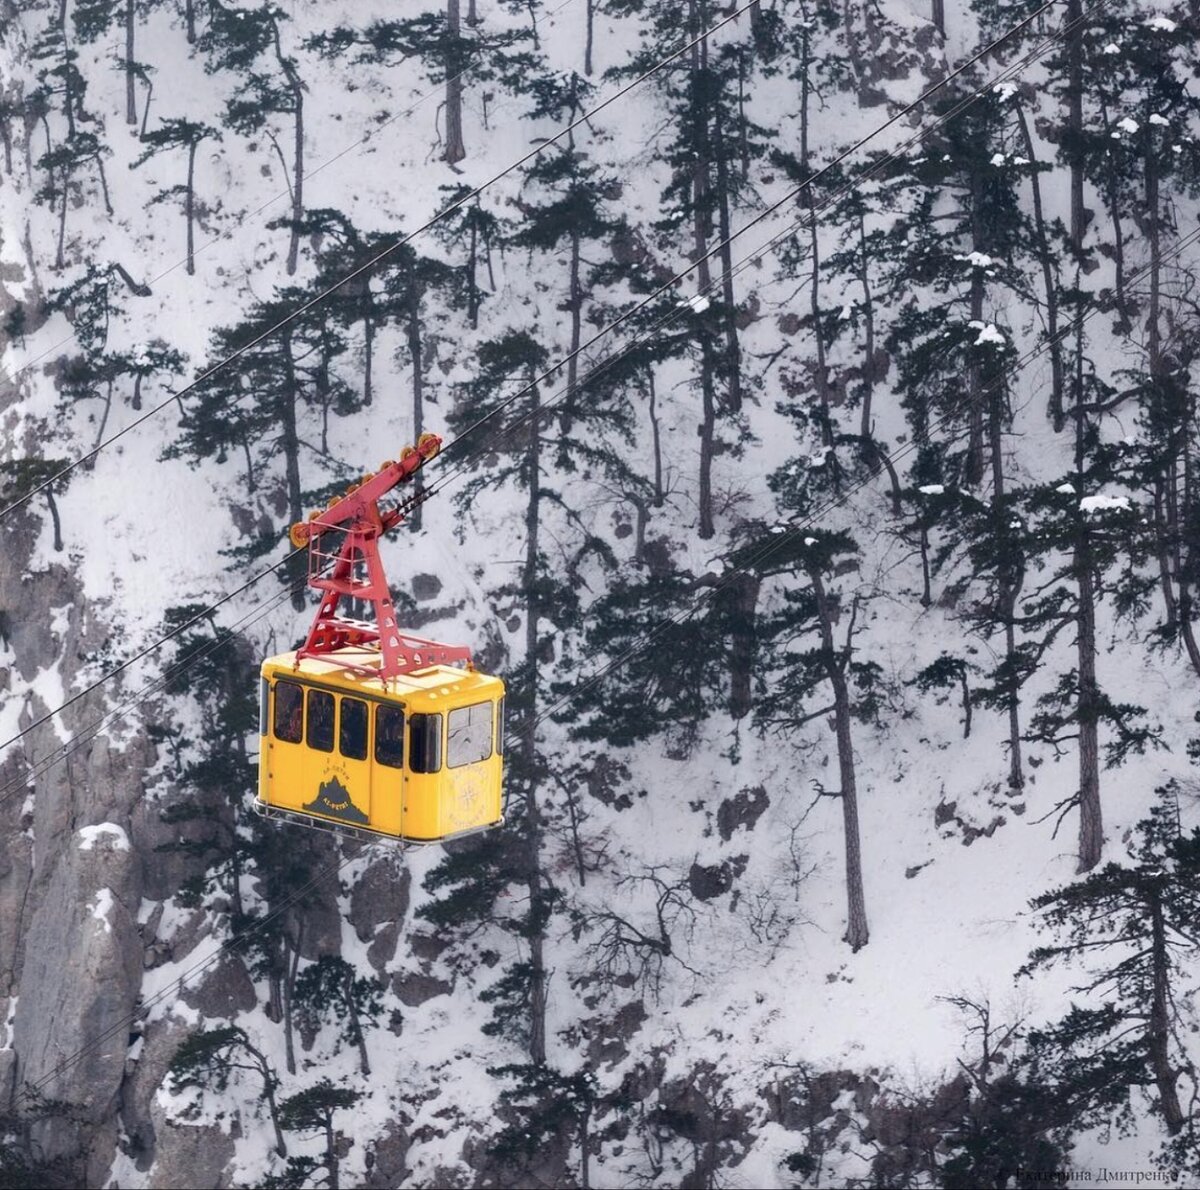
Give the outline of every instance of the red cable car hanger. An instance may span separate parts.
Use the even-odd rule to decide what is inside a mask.
[[[320,602],[303,646],[295,654],[297,668],[304,658],[315,658],[384,681],[438,664],[465,663],[466,669],[473,669],[470,650],[413,636],[398,629],[391,597],[378,546],[380,536],[399,525],[420,499],[414,496],[389,509],[380,509],[378,501],[396,486],[411,481],[419,469],[440,451],[442,440],[437,434],[424,433],[415,447],[405,447],[398,461],[385,462],[378,473],[366,476],[322,512],[312,512],[307,521],[292,525],[288,537],[296,548],[308,547],[308,584],[321,593]],[[343,596],[371,601],[375,612],[375,622],[338,615],[338,606]],[[326,551],[320,548],[323,536],[336,531],[344,533],[339,549]],[[323,572],[327,562],[332,562],[331,570]]]

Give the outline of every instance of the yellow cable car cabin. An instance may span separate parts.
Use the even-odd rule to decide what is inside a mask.
[[[264,660],[261,669],[259,811],[316,826],[351,828],[411,843],[437,842],[501,824],[504,683],[474,669],[468,648],[417,638],[399,628],[378,549],[379,537],[399,524],[422,495],[383,509],[378,498],[412,477],[441,447],[440,437],[424,433],[418,442],[307,520],[290,526],[291,544],[308,550],[309,585],[321,594],[316,614],[301,649]],[[374,606],[373,622],[338,614],[343,597]]]
[[[442,664],[400,676],[388,682],[314,658],[302,659],[297,668],[294,651],[262,663],[259,800],[266,814],[276,811],[317,824],[349,826],[409,842],[434,843],[502,823],[501,777],[504,683],[495,677]]]

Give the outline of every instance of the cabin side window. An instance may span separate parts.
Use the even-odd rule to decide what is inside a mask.
[[[447,764],[452,768],[480,762],[491,756],[493,732],[492,702],[488,701],[455,709],[449,712],[448,727]]]
[[[410,767],[412,772],[425,774],[438,772],[441,767],[441,749],[442,715],[438,714],[415,714],[410,717]]]
[[[365,760],[367,756],[367,745],[368,715],[366,702],[344,696],[340,701],[339,748],[342,755],[350,759]]]
[[[307,723],[306,742],[309,748],[330,753],[333,749],[335,704],[333,694],[311,689],[307,693]]]
[[[392,706],[378,705],[376,711],[375,734],[375,759],[378,764],[393,768],[399,768],[403,766],[404,746],[404,713],[402,708]]]
[[[303,735],[303,689],[293,682],[280,681],[275,684],[273,727],[275,737],[280,741],[292,743],[300,743]]]
[[[496,733],[495,750],[498,755],[504,755],[504,740],[505,718],[506,703],[505,696],[501,696],[497,704],[496,729]]]
[[[266,678],[260,678],[259,728],[260,736],[267,736],[269,729],[270,684]]]

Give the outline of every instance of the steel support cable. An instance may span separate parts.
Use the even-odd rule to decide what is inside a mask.
[[[119,430],[0,510],[0,521],[40,493],[187,394],[277,332],[325,301],[351,282],[369,272],[378,264],[449,215],[460,209],[497,182],[539,155],[586,122],[750,9],[759,0],[750,0],[732,13],[593,107],[486,181],[443,209],[415,230],[382,250],[238,348],[181,388]]]
[[[282,589],[273,596],[256,604],[237,621],[219,630],[220,634],[212,637],[175,662],[151,681],[109,710],[83,727],[70,738],[36,759],[27,761],[28,768],[18,774],[0,789],[0,811],[22,789],[27,787],[40,776],[71,756],[80,748],[92,742],[106,727],[137,706],[144,704],[173,678],[181,675],[199,661],[230,641],[239,631],[252,626],[273,612],[307,584],[306,578]]]
[[[554,714],[574,698],[590,689],[650,645],[661,633],[698,613],[739,575],[756,568],[796,534],[814,527],[815,522],[842,505],[884,473],[885,469],[911,454],[921,444],[914,439],[882,459],[875,468],[840,495],[829,500],[811,512],[787,521],[787,528],[776,534],[748,559],[723,571],[720,581],[712,585],[693,605],[667,617],[626,650],[579,686],[563,694],[535,720],[534,727]],[[1109,304],[1095,304],[1092,308],[1078,315],[1054,337],[1043,341],[983,386],[981,397],[1010,380],[1052,348],[1077,331],[1093,316],[1111,309]],[[1200,227],[1190,233],[1159,258],[1159,266],[1175,258],[1186,248],[1200,240]],[[942,428],[959,409],[952,409],[935,418],[925,433]],[[1149,263],[1129,276],[1130,285],[1140,279],[1154,266]],[[951,352],[947,349],[942,358],[948,358]]]
[[[304,181],[308,182],[351,152],[376,140],[383,131],[399,120],[411,116],[427,99],[449,83],[463,79],[478,63],[473,61],[458,73],[437,84],[422,94],[407,108],[393,114],[358,140],[346,146],[338,152],[304,174]],[[192,254],[193,258],[219,242],[228,239],[246,223],[282,199],[290,197],[290,190],[286,189],[268,199],[255,209],[242,213],[234,227],[226,230],[204,242]],[[49,355],[72,341],[74,335],[68,335],[10,373],[1,378],[10,383],[26,373]],[[147,287],[156,283],[185,265],[189,259],[185,256],[144,282]],[[551,18],[575,0],[565,0],[545,15]],[[472,53],[478,56],[479,50],[474,49]],[[251,269],[241,275],[248,275]]]
[[[926,91],[923,95],[823,168],[817,171],[778,202],[709,250],[704,257],[698,259],[645,300],[621,317],[603,328],[585,344],[545,372],[534,381],[525,385],[495,409],[469,426],[444,448],[441,454],[445,453],[485,422],[498,414],[538,383],[556,371],[606,334],[610,332],[699,266],[702,260],[710,258],[750,228],[761,221],[822,176],[857,148],[864,144],[933,94],[1024,27],[1059,0],[1051,1],[991,43],[945,79]],[[867,170],[863,176],[871,176],[900,154],[957,115],[986,91],[999,85],[1010,75],[1018,72],[1042,54],[1069,31],[1071,27],[1106,6],[1112,0],[1101,0],[1075,22],[1059,30],[1023,58],[1005,68],[1000,75],[977,88],[932,124],[920,130],[882,160]],[[734,276],[753,259],[780,242],[803,224],[806,218],[813,219],[832,202],[861,183],[862,176],[846,183],[819,207],[811,211],[766,244],[756,248],[741,259],[731,272]],[[664,316],[639,338],[593,367],[575,388],[581,388],[662,327],[675,318],[681,316],[683,310],[678,307]],[[455,480],[466,469],[460,464],[457,469],[439,478],[427,488],[407,498],[405,508],[412,508],[435,495]],[[523,415],[501,432],[506,435],[512,433],[531,418],[535,418],[552,408],[569,394],[564,388],[553,400],[537,410]],[[43,717],[22,732],[1,744],[0,748],[6,747],[66,707],[69,701]],[[225,597],[232,597],[265,575],[265,570],[242,587]],[[722,274],[711,282],[707,292],[711,292],[724,281],[726,275]],[[149,647],[147,651],[152,651],[167,641],[168,637]],[[275,566],[283,565],[299,551],[294,551]],[[120,671],[119,667],[96,684],[101,683]],[[94,686],[78,694],[77,698],[89,693]],[[36,494],[36,490],[23,497],[21,502]],[[144,652],[130,662],[140,659]],[[649,76],[644,74],[636,82]],[[212,606],[218,607],[223,600]]]
[[[996,40],[955,72],[925,92],[908,107],[807,178],[776,203],[717,244],[635,306],[605,326],[590,339],[472,423],[441,450],[440,458],[471,434],[606,335],[651,304],[688,275],[750,229],[794,198],[851,154],[987,54],[1059,0],[1054,0]],[[718,275],[696,298],[712,296],[728,278],[738,276],[752,261],[771,251],[798,229],[812,226],[821,213],[843,196],[856,189],[905,152],[953,119],[989,90],[1003,84],[1040,57],[1084,20],[1108,5],[1113,0],[1101,0],[1083,16],[1063,26],[1034,49],[956,103],[949,111],[919,130],[877,162],[844,183],[818,206],[814,206],[782,231],[747,253],[729,270]],[[577,392],[625,356],[660,333],[662,329],[682,316],[691,303],[683,300],[635,338],[589,369],[575,387]],[[530,420],[553,408],[569,394],[565,387],[550,401],[533,411],[528,411],[500,430],[501,436],[510,434]],[[435,494],[464,472],[464,465],[436,480],[427,495]]]
[[[717,594],[721,588],[728,585],[730,578],[740,570],[748,568],[746,563],[742,566],[730,571],[724,582],[711,589],[706,597],[698,602],[695,606],[671,617],[666,621],[661,624],[649,634],[644,637],[641,642],[633,648],[627,651],[604,668],[598,673],[587,680],[582,687],[578,687],[558,700],[538,716],[533,725],[536,726],[558,710],[560,706],[573,697],[585,690],[590,688],[603,679],[607,674],[633,656],[647,647],[654,636],[669,627],[671,623],[678,622],[694,614],[701,609],[705,602]],[[137,1019],[137,1013],[129,1017],[126,1021],[115,1026],[106,1033],[103,1039],[97,1039],[70,1057],[57,1067],[46,1075],[37,1085],[38,1089],[47,1084],[63,1069],[77,1061],[97,1045],[102,1043],[102,1040],[112,1035],[114,1031],[123,1027],[132,1021]],[[955,75],[948,76],[939,86],[943,85],[975,61],[984,56],[994,48],[1002,43],[1027,24],[1053,5],[1058,0],[1050,0],[1050,2],[1029,17],[993,43],[969,62],[955,72]],[[339,871],[347,860],[343,860],[330,865],[315,877],[301,890],[281,906],[268,918],[258,925],[264,925],[280,913],[284,912],[302,896],[306,894],[313,886],[327,875],[331,871]],[[212,955],[200,961],[186,973],[178,978],[178,986],[182,987],[188,978],[192,975],[205,969],[220,958],[230,949],[234,948],[238,943],[232,939]],[[1069,32],[1072,26],[1068,25],[1062,29],[1054,36],[1046,41],[1042,48],[1034,54],[1027,56],[1022,65],[1032,60],[1052,44],[1061,38],[1065,33]],[[422,502],[437,492],[444,483],[439,480],[438,487],[435,487],[409,497],[407,503],[411,506]],[[770,543],[749,565],[755,565],[762,558],[767,556],[779,547],[786,538],[786,535],[780,535],[777,539]],[[1071,23],[1072,25],[1080,23],[1085,19],[1105,6],[1108,0],[1103,0],[1100,4],[1094,5],[1079,21]],[[868,480],[864,480],[853,489],[831,505],[833,507],[847,499],[852,492],[865,485]],[[811,178],[798,189],[802,189],[807,185],[820,176],[820,172],[824,172],[833,167],[837,162],[835,161]],[[1165,260],[1170,259],[1180,251],[1183,245],[1179,245],[1172,253],[1166,254],[1160,259]],[[910,109],[934,92],[938,87],[933,88],[912,105],[910,105]],[[966,102],[973,101],[986,87],[977,90]],[[872,480],[882,471],[882,464],[869,478]],[[162,997],[168,989],[164,989],[164,992],[159,994],[151,1003],[157,1003]],[[986,86],[991,87],[997,85],[1000,80],[996,79],[989,82]],[[929,133],[933,129],[927,129],[920,132],[918,139]],[[769,210],[758,217],[754,222],[758,222],[772,211]],[[1041,348],[1036,354],[1039,354],[1047,348],[1048,344],[1043,344]],[[543,409],[537,411],[533,414],[527,416],[535,416],[549,407],[543,407]],[[741,229],[736,235],[745,231],[752,224],[748,224],[745,228]],[[892,117],[894,118],[882,127],[886,127],[895,121],[896,117]],[[465,435],[459,435],[453,442],[457,442]],[[1072,328],[1069,327],[1063,332],[1064,336]],[[520,424],[524,420],[528,418],[520,419],[516,424]],[[446,478],[451,480],[457,472]],[[964,105],[960,105],[955,111],[961,110]],[[722,245],[718,245],[713,251],[719,250]],[[515,398],[511,398],[506,404],[509,404]],[[610,360],[604,362],[607,364],[612,362],[611,358]],[[775,204],[775,208],[783,204]],[[1094,309],[1091,313],[1099,312]],[[798,531],[798,529],[794,529],[790,532]],[[939,124],[945,122],[942,119]],[[259,575],[253,581],[257,581]],[[1089,315],[1084,316],[1085,318],[1090,316],[1090,312]],[[820,515],[819,511],[818,513],[812,515]],[[0,512],[0,516],[5,515]],[[29,495],[36,494],[31,492]],[[715,29],[710,31],[714,33]],[[867,140],[872,139],[869,136]],[[294,555],[288,555],[289,558]],[[793,192],[793,196],[797,192]],[[690,268],[687,272],[691,272]],[[286,557],[283,561],[287,561]],[[733,15],[738,15],[738,12]],[[685,47],[685,52],[688,47]],[[614,99],[620,96],[615,96]],[[905,114],[902,111],[901,115]],[[686,272],[681,275],[686,275]],[[518,392],[517,396],[521,395]],[[590,342],[596,341],[594,339]]]

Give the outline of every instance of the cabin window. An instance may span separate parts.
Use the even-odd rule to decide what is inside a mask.
[[[333,751],[335,706],[333,695],[322,691],[308,690],[307,725],[306,742],[309,748],[326,752]]]
[[[401,707],[379,705],[376,711],[375,742],[375,759],[377,763],[388,767],[399,768],[403,766],[404,713]]]
[[[259,730],[261,736],[267,736],[269,728],[269,705],[270,685],[266,678],[260,678]]]
[[[303,735],[303,689],[292,682],[280,681],[275,685],[274,736],[281,741],[292,743],[300,743]]]
[[[435,773],[441,769],[441,749],[442,715],[438,714],[415,714],[410,717],[410,768],[415,773]]]
[[[491,756],[493,729],[492,703],[488,701],[449,711],[448,727],[447,765],[452,768],[480,762]]]
[[[503,755],[504,751],[504,736],[506,703],[504,695],[499,700],[497,706],[495,751],[499,755]]]
[[[368,716],[366,703],[357,699],[343,697],[341,701],[341,711],[339,727],[339,749],[342,755],[354,760],[365,760],[367,756],[367,732]]]

